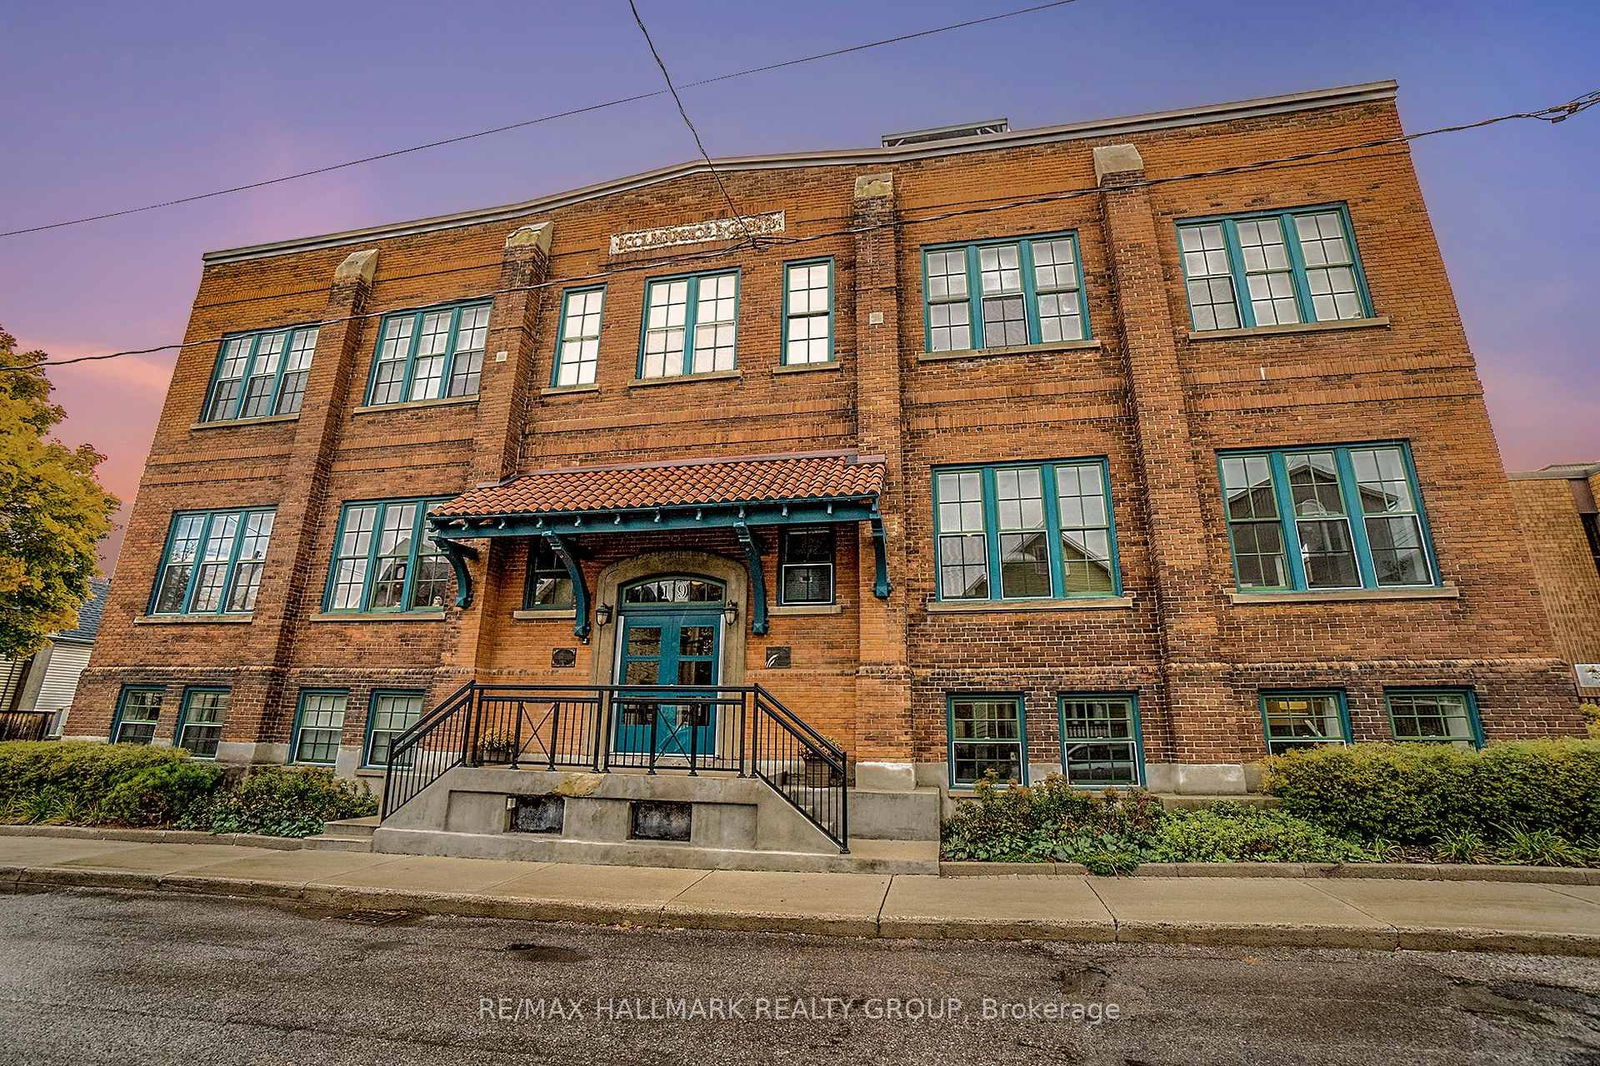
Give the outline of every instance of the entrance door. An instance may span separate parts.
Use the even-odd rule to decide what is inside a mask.
[[[699,579],[656,579],[624,590],[618,664],[618,685],[682,686],[683,692],[620,692],[615,738],[617,751],[675,756],[708,755],[715,751],[716,705],[686,701],[691,696],[714,697],[720,674],[721,586]]]

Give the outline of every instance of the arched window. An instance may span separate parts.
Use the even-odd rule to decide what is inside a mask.
[[[623,590],[622,603],[632,605],[665,604],[719,604],[724,600],[725,592],[722,584],[707,578],[687,576],[652,578],[629,585]]]

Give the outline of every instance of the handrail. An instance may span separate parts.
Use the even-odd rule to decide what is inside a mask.
[[[393,740],[380,817],[385,820],[457,766],[531,767],[605,773],[619,768],[657,772],[727,772],[759,778],[844,852],[848,851],[848,755],[759,685],[707,686],[645,685],[519,684],[467,682]]]

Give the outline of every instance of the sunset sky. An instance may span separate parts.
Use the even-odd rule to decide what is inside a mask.
[[[0,96],[0,231],[136,205],[250,181],[661,87],[625,1],[318,4],[281,0],[271,5],[36,3],[0,0],[7,75]],[[684,99],[712,154],[735,155],[877,144],[880,133],[1006,115],[1017,129],[1396,77],[1405,125],[1412,131],[1549,105],[1600,86],[1600,4],[1348,0],[1336,5],[1230,0],[1083,0],[1057,9],[685,92]],[[669,98],[655,99],[253,192],[61,230],[0,239],[0,323],[27,348],[65,357],[180,340],[204,251],[519,200],[688,159],[695,149]],[[1594,338],[1595,249],[1600,246],[1600,108],[1560,125],[1526,122],[1424,140],[1413,151],[1487,391],[1505,461],[1512,469],[1600,457],[1600,393]],[[639,0],[665,59],[680,82],[1021,6],[1026,0],[931,0],[913,5],[820,0],[785,5],[729,0]],[[171,355],[91,363],[54,372],[67,442],[89,441],[107,455],[102,480],[131,501],[172,369]]]

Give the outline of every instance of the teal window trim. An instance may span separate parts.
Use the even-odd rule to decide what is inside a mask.
[[[1258,708],[1262,721],[1264,738],[1269,755],[1278,755],[1284,752],[1273,750],[1273,743],[1278,742],[1285,744],[1287,750],[1298,747],[1325,746],[1347,746],[1354,743],[1346,690],[1337,688],[1272,688],[1260,690],[1258,694]],[[1319,740],[1313,738],[1273,737],[1267,707],[1268,701],[1275,698],[1333,698],[1336,702],[1338,719],[1342,734],[1339,739]]]
[[[1099,739],[1102,745],[1132,743],[1136,779],[1132,782],[1111,784],[1095,782],[1084,787],[1097,788],[1142,788],[1146,780],[1146,769],[1139,698],[1137,690],[1087,692],[1069,691],[1057,693],[1058,736],[1062,774],[1073,784],[1069,768],[1066,705],[1073,701],[1126,701],[1129,705],[1132,736],[1129,742],[1118,738],[1086,738],[1085,745]]]
[[[832,526],[796,526],[780,528],[777,577],[779,605],[834,605],[837,601],[837,557],[838,539],[837,530]],[[786,574],[790,567],[803,568],[816,568],[825,567],[828,577],[828,593],[825,599],[790,599],[787,594]],[[814,534],[826,532],[829,537],[829,554],[827,562],[813,561],[792,562],[791,557],[790,537],[796,534]]]
[[[550,387],[563,387],[560,378],[566,361],[563,357],[570,308],[573,298],[594,293],[600,294],[601,305],[597,314],[598,321],[595,337],[597,347],[603,325],[607,288],[605,284],[568,288],[563,291],[550,378]],[[594,375],[584,380],[579,373],[579,380],[569,383],[568,386],[595,383],[598,375],[598,350]]]
[[[782,319],[781,356],[780,361],[782,365],[820,365],[837,361],[835,309],[836,270],[834,258],[830,256],[785,261],[782,265],[780,276],[782,287]],[[826,313],[827,335],[827,357],[823,360],[791,361],[789,357],[792,324],[790,274],[791,268],[825,266],[827,270],[827,306]],[[814,312],[806,312],[797,317],[823,317]]]
[[[184,747],[184,729],[188,725],[192,697],[201,694],[219,694],[229,697],[229,704],[225,707],[222,721],[213,724],[218,728],[220,744],[221,731],[225,727],[228,715],[231,711],[231,690],[230,686],[210,685],[189,685],[182,689],[172,738],[174,747]],[[192,759],[215,760],[216,753],[206,754],[190,749],[184,749],[189,751]]]
[[[492,310],[492,301],[470,300],[444,303],[412,310],[398,311],[383,315],[379,321],[364,402],[368,406],[384,406],[452,397],[451,386],[458,354],[484,351],[479,349],[458,349],[462,316],[464,312],[481,308]],[[448,311],[451,315],[437,392],[430,396],[411,397],[419,349],[423,334],[422,328],[427,315]],[[403,372],[398,382],[399,390],[398,398],[379,401],[375,398],[384,340],[390,322],[412,319],[412,328],[407,343]],[[478,395],[478,388],[458,394],[463,398]]]
[[[524,611],[543,611],[570,612],[575,610],[574,586],[567,566],[545,537],[529,537],[526,562],[522,607]],[[556,581],[555,589],[565,588],[565,595],[558,593],[555,601],[543,602],[538,599],[539,582],[546,579]],[[549,553],[547,558],[541,559],[543,553]]]
[[[1076,293],[1081,336],[1077,338],[1064,338],[1060,343],[1092,339],[1094,335],[1084,279],[1082,256],[1077,231],[1070,230],[1049,233],[1017,236],[972,242],[959,242],[924,245],[921,249],[924,339],[924,351],[958,349],[934,349],[931,310],[934,302],[958,302],[962,301],[934,301],[929,298],[929,262],[933,253],[964,251],[966,263],[968,321],[971,342],[968,350],[981,350],[987,347],[983,327],[980,249],[1018,244],[1022,286],[1029,344],[1059,343],[1042,340],[1034,244],[1064,239],[1072,244],[1074,262],[1075,288],[1053,289],[1051,293]]]
[[[731,276],[734,281],[734,306],[732,323],[734,336],[732,369],[738,369],[739,322],[742,296],[742,269],[735,268],[654,276],[645,279],[636,372],[636,380],[657,380],[691,375],[693,371],[700,284],[707,279]],[[644,372],[653,286],[659,283],[668,283],[681,280],[687,283],[682,357],[679,370],[647,378]]]
[[[253,612],[253,601],[250,610],[228,610],[239,571],[241,550],[248,535],[251,516],[270,515],[275,519],[275,506],[213,511],[186,510],[173,513],[162,555],[147,605],[147,615],[245,614]],[[204,554],[215,521],[237,516],[237,524],[225,567],[224,580],[215,609],[196,611],[192,606],[202,570],[208,564]],[[202,520],[180,606],[177,610],[157,610],[158,601],[164,584],[177,530],[184,519],[201,516]],[[244,560],[248,563],[264,563],[265,552],[270,546],[271,529],[269,527],[262,560]]]
[[[340,736],[336,748],[342,747],[343,723],[347,719],[350,693],[348,689],[330,688],[302,688],[298,694],[294,721],[287,759],[289,765],[334,766],[338,757],[326,761],[312,760],[303,760],[298,757],[301,735],[308,697],[323,696],[342,696],[345,700],[345,719],[341,719]]]
[[[1119,551],[1107,456],[1045,461],[1018,461],[994,464],[937,466],[931,469],[931,492],[934,534],[935,598],[941,601],[966,602],[1114,598],[1122,595]],[[999,514],[994,474],[998,469],[1040,468],[1049,561],[1051,590],[1049,595],[1023,597],[1004,595],[1000,569],[1001,559]],[[1070,592],[1065,588],[1066,570],[1062,553],[1062,530],[1059,502],[1058,469],[1085,466],[1098,466],[1105,508],[1109,566],[1112,588],[1108,591]],[[941,474],[957,474],[976,471],[982,477],[984,528],[986,540],[989,596],[985,597],[946,597],[942,577],[939,478]]]
[[[975,744],[998,747],[1014,743],[1018,750],[1018,784],[1029,784],[1028,736],[1025,694],[1018,692],[962,691],[946,693],[947,759],[947,783],[951,789],[974,786],[978,781],[957,778],[955,773],[956,761],[955,748],[958,743]],[[988,701],[1009,701],[1015,705],[1018,737],[1015,741],[957,741],[955,737],[954,719],[956,703],[967,700]]]
[[[1442,587],[1443,581],[1409,442],[1401,440],[1299,446],[1276,449],[1234,449],[1217,451],[1218,492],[1238,591],[1256,593],[1318,591],[1309,586],[1305,568],[1305,558],[1293,504],[1285,457],[1313,453],[1333,453],[1337,464],[1340,494],[1361,584],[1343,587],[1349,589],[1412,588]],[[1415,511],[1396,513],[1395,517],[1416,517],[1420,534],[1420,548],[1429,573],[1427,581],[1405,584],[1379,584],[1366,525],[1367,513],[1362,509],[1359,484],[1353,468],[1351,453],[1394,448],[1400,455]],[[1270,462],[1278,526],[1286,559],[1289,583],[1275,586],[1245,585],[1240,580],[1234,527],[1249,520],[1236,521],[1229,516],[1227,483],[1223,464],[1227,459],[1265,458]]]
[[[438,610],[433,605],[410,606],[418,571],[418,559],[422,556],[446,557],[444,551],[436,547],[423,551],[424,540],[431,545],[432,530],[427,521],[429,509],[446,501],[450,497],[409,497],[405,498],[356,500],[343,502],[333,544],[333,551],[322,602],[324,613],[401,613]],[[398,605],[389,607],[373,607],[372,602],[385,518],[390,507],[416,505],[417,511],[413,521],[405,578]],[[366,551],[359,606],[334,606],[344,536],[351,512],[362,507],[374,507],[375,513]]]
[[[1486,745],[1486,735],[1483,728],[1475,689],[1471,687],[1442,685],[1436,686],[1389,687],[1384,689],[1385,710],[1394,740],[1403,743],[1455,743],[1462,739],[1466,739],[1478,750]],[[1397,696],[1435,696],[1440,695],[1458,696],[1463,699],[1470,733],[1468,738],[1454,738],[1446,736],[1418,738],[1402,738],[1395,734],[1393,698]]]
[[[1337,318],[1320,319],[1315,315],[1303,251],[1296,224],[1297,217],[1328,213],[1338,214],[1351,259],[1350,264],[1363,317],[1371,318],[1374,311],[1348,206],[1343,201],[1275,210],[1205,216],[1176,220],[1175,227],[1178,237],[1180,267],[1185,284],[1185,296],[1187,305],[1189,273],[1183,254],[1182,231],[1190,227],[1217,225],[1222,228],[1234,292],[1235,309],[1240,321],[1240,328],[1254,328],[1258,325],[1248,288],[1244,259],[1238,235],[1238,223],[1271,219],[1279,222],[1290,263],[1289,267],[1301,324],[1341,320]],[[1190,327],[1198,332],[1222,327],[1201,327],[1195,319],[1191,305]]]
[[[108,735],[108,743],[118,743],[120,730],[123,724],[124,715],[129,697],[136,693],[156,693],[156,716],[148,723],[151,729],[151,741],[160,723],[160,712],[165,709],[165,696],[166,686],[157,684],[126,684],[121,687]],[[149,744],[149,739],[142,743]]]
[[[425,691],[421,689],[391,688],[373,689],[369,696],[365,723],[363,727],[364,735],[361,756],[361,768],[387,770],[391,765],[387,762],[379,763],[373,762],[371,757],[374,732],[374,721],[380,698],[384,697],[417,698],[423,701],[420,708],[419,717],[427,712]]]
[[[309,350],[313,358],[320,326],[316,325],[295,325],[261,330],[223,333],[202,408],[200,422],[207,424],[298,413],[305,387],[286,394],[282,388],[289,373],[309,373],[311,358],[307,359],[305,367],[290,371],[288,367],[298,342],[309,335]],[[281,335],[284,339],[275,370],[263,374],[256,372],[257,357],[264,339]],[[242,413],[254,382],[269,376],[271,380],[263,411],[249,415]],[[223,378],[222,371],[228,360],[230,346],[246,341],[240,376]],[[222,386],[230,382],[237,382],[237,390],[223,400]]]

